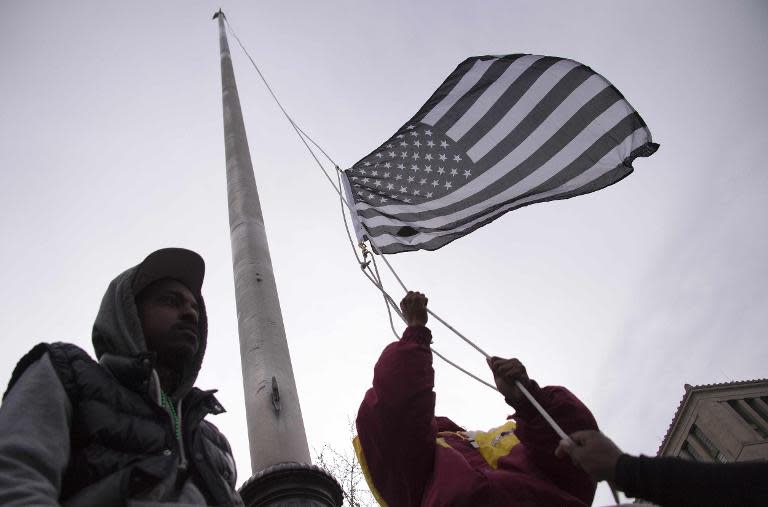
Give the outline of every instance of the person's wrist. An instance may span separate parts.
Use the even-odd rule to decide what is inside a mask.
[[[406,329],[403,334],[403,340],[408,341],[412,340],[424,345],[430,345],[432,342],[432,337],[431,332],[428,327],[424,326],[413,326],[409,325]]]
[[[625,475],[622,470],[622,468],[626,467],[628,462],[632,460],[632,456],[626,453],[619,451],[619,452],[612,461],[613,463],[608,474],[608,480],[615,484],[618,478],[619,482],[623,483],[622,475]],[[621,489],[623,490],[621,485],[616,485]]]
[[[407,315],[405,320],[408,326],[425,326],[428,320],[426,315],[421,314],[417,314]]]
[[[525,415],[529,408],[531,409],[533,408],[525,397],[518,391],[512,391],[510,392],[503,392],[504,398],[506,403],[511,407],[515,409],[516,413],[520,413],[521,415]]]
[[[536,415],[538,412],[530,401],[519,389],[516,388],[509,393],[510,394],[504,393],[506,403],[516,410],[516,414],[517,414],[524,418]],[[526,390],[536,399],[540,387],[534,381],[527,377],[525,380],[521,380],[521,383]]]

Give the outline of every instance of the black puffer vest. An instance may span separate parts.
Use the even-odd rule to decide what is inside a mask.
[[[229,444],[213,424],[203,420],[206,415],[222,413],[223,409],[213,395],[214,391],[202,391],[194,387],[182,402],[182,432],[188,465],[186,471],[179,470],[180,452],[169,415],[148,396],[148,389],[153,365],[150,353],[132,357],[102,356],[102,365],[96,362],[84,351],[71,343],[39,344],[20,361],[13,373],[9,389],[27,367],[47,352],[72,404],[71,441],[70,461],[63,478],[60,500],[66,505],[121,506],[128,499],[141,497],[167,477],[179,474],[180,482],[190,475],[211,506],[239,506],[243,504],[235,490],[236,471]]]

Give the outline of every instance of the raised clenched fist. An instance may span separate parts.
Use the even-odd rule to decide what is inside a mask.
[[[428,320],[427,308],[428,298],[423,294],[419,292],[409,291],[400,304],[407,326],[425,326]]]
[[[506,359],[498,357],[492,357],[487,360],[489,366],[493,373],[495,382],[498,389],[513,406],[523,400],[523,395],[515,384],[517,380],[527,388],[530,382],[525,366],[517,358]]]

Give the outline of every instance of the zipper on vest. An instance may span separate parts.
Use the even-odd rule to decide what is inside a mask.
[[[179,449],[179,466],[185,473],[188,464],[184,447],[183,436],[183,432],[182,407],[182,400],[178,400],[176,408],[176,411],[178,419],[178,425],[180,429],[178,435],[175,435],[177,440],[177,444]]]
[[[171,430],[176,441],[179,452],[178,466],[181,472],[185,475],[188,464],[184,447],[183,436],[182,411],[182,400],[179,400],[176,405],[176,413],[177,423],[174,419],[174,415],[171,410],[174,407],[170,406],[166,407],[163,401],[164,396],[160,385],[159,377],[156,370],[152,369],[152,377],[156,404],[162,408],[166,413],[171,421]],[[175,424],[178,424],[179,432],[176,432]],[[168,396],[169,404],[173,402]]]

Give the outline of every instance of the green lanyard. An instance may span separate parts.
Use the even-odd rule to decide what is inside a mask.
[[[181,435],[180,420],[173,403],[172,399],[168,396],[161,390],[161,402],[162,406],[166,407],[170,413],[176,437],[179,441],[181,439]]]

